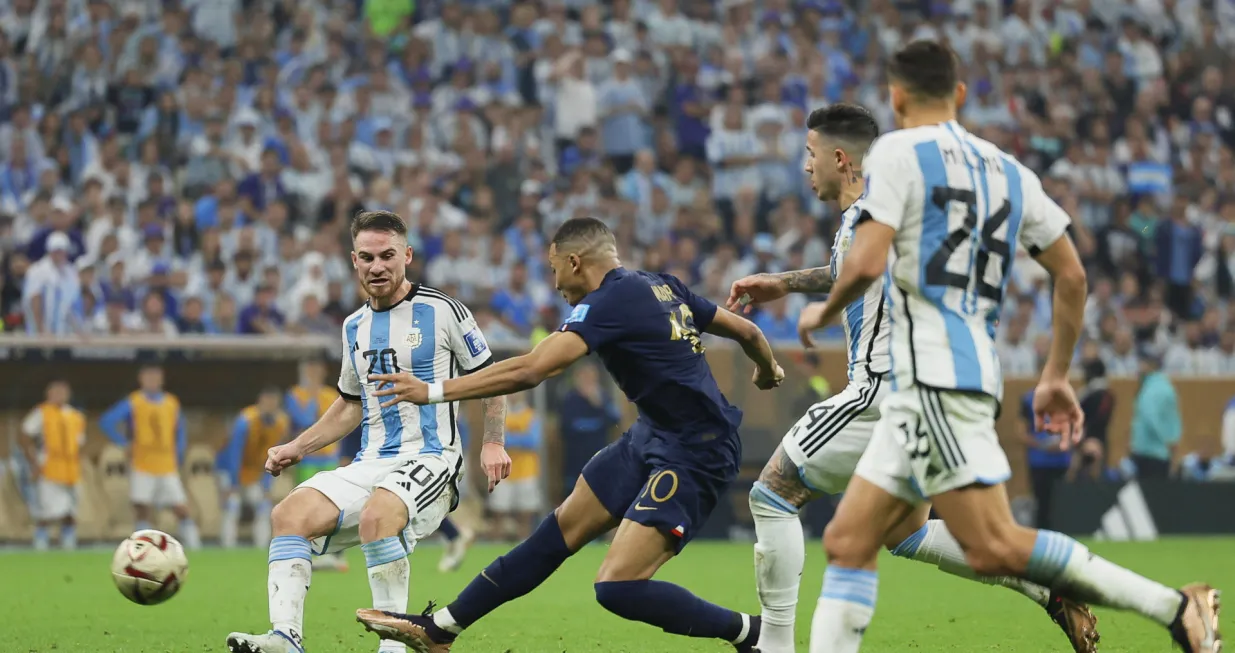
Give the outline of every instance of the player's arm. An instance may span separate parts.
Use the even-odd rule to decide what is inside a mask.
[[[183,415],[183,411],[178,409],[177,413],[176,434],[177,456],[178,464],[183,464],[186,455],[188,443],[186,422]]]
[[[127,397],[117,402],[100,417],[100,428],[107,437],[118,446],[126,448],[129,444],[125,435],[121,429],[121,425],[127,425],[131,422],[132,408],[129,400]]]
[[[835,280],[830,267],[818,267],[779,273],[762,273],[748,276],[733,282],[726,306],[730,311],[749,313],[753,305],[773,301],[792,293],[816,293],[825,294],[831,291]]]
[[[1087,293],[1086,273],[1075,246],[1066,232],[1071,220],[1061,207],[1046,195],[1036,177],[1027,172],[1025,192],[1024,223],[1018,238],[1033,258],[1047,270],[1053,280],[1052,337],[1051,347],[1042,374],[1046,380],[1061,381],[1067,378],[1073,356],[1083,325],[1083,316]]]
[[[441,388],[442,396],[438,398],[426,397],[435,403],[506,395],[534,388],[547,379],[557,375],[588,353],[588,348],[583,338],[572,332],[553,332],[538,344],[531,352],[496,363],[475,373],[443,382]],[[378,391],[377,395],[382,396],[384,391]]]
[[[298,463],[304,457],[344,438],[360,425],[363,415],[363,410],[360,402],[342,396],[335,400],[323,415],[310,427],[289,443],[271,448],[268,453],[266,469],[272,476],[278,476],[282,470]]]
[[[763,332],[752,322],[727,310],[717,308],[715,315],[705,329],[705,332],[737,342],[742,348],[746,356],[756,365],[758,378],[767,382],[770,387],[776,385],[783,376],[783,371],[777,363],[774,354]]]

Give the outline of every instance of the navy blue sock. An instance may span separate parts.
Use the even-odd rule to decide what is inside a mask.
[[[752,626],[752,620],[741,613],[726,609],[701,599],[682,587],[666,582],[651,580],[633,581],[598,582],[594,585],[597,601],[606,609],[623,618],[656,626],[669,633],[700,638],[712,638],[741,643],[759,635]]]
[[[458,538],[459,532],[457,528],[449,518],[444,518],[437,530],[449,541],[453,541]]]
[[[452,617],[460,627],[466,628],[504,603],[525,595],[546,580],[573,553],[567,546],[555,514],[550,514],[525,541],[494,561],[461,592],[454,602],[447,606]]]

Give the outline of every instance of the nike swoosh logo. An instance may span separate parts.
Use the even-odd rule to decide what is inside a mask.
[[[500,587],[500,585],[487,576],[486,571],[482,570],[480,574],[481,576],[491,583],[496,587]]]
[[[657,510],[657,507],[644,506],[640,504],[635,504],[635,511]]]

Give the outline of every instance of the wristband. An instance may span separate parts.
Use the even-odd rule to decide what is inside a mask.
[[[444,402],[444,382],[433,382],[428,384],[428,400],[430,404],[436,404]]]

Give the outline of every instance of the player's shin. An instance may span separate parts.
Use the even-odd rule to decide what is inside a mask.
[[[762,629],[757,648],[764,653],[792,653],[794,649],[794,627],[800,580],[805,558],[804,534],[798,515],[798,509],[773,492],[760,482],[756,482],[752,488],[749,502],[757,537],[754,552],[756,580],[761,608]]]
[[[269,616],[274,630],[286,634],[299,645],[302,637],[304,604],[311,581],[311,549],[308,539],[298,536],[279,536],[272,539],[269,550],[268,582]]]
[[[691,637],[721,639],[741,645],[758,638],[758,620],[748,615],[730,610],[703,600],[682,587],[666,582],[651,580],[599,582],[595,584],[596,599],[601,605],[618,616],[656,626],[667,632]]]
[[[825,572],[822,592],[813,617],[809,653],[856,653],[860,648],[863,636],[873,617],[876,602],[878,579],[877,572],[873,570],[847,568],[830,565]]]
[[[69,523],[61,526],[60,537],[61,548],[65,550],[74,550],[77,546],[77,533],[75,524]]]
[[[254,546],[260,548],[268,546],[271,538],[271,531],[272,527],[271,520],[272,505],[268,498],[258,503],[254,511],[253,534]]]
[[[944,572],[960,577],[992,585],[1002,586],[1018,592],[1041,606],[1045,606],[1051,593],[1047,588],[1025,579],[1008,576],[980,576],[968,564],[963,551],[942,520],[930,520],[919,529],[894,546],[892,551],[894,555],[934,565]]]
[[[1183,599],[1181,592],[1138,575],[1089,552],[1087,548],[1072,538],[1054,531],[1038,530],[1025,577],[1052,588],[1074,599],[1113,608],[1135,611],[1165,626],[1170,626],[1179,614]]]
[[[397,535],[362,544],[362,549],[366,562],[374,609],[390,612],[403,613],[407,611],[410,570],[408,558],[409,552]],[[392,641],[382,640],[380,649],[381,653],[406,650],[403,645]]]
[[[434,614],[434,621],[442,629],[456,634],[503,604],[526,594],[546,580],[573,553],[567,545],[555,514],[550,514],[525,541],[494,561],[474,579],[447,608]]]

